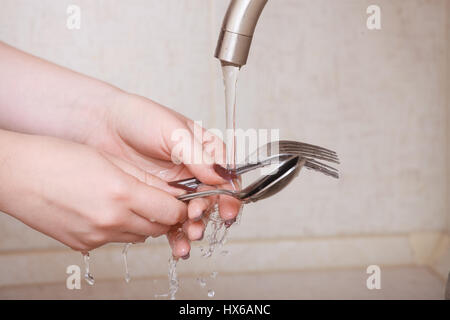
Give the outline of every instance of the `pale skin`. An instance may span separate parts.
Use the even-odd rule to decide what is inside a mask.
[[[194,126],[193,121],[176,112],[143,97],[130,94],[103,82],[80,74],[27,54],[0,42],[0,182],[0,210],[77,251],[86,252],[111,242],[143,242],[149,236],[156,237],[166,234],[175,257],[189,257],[190,241],[202,239],[205,227],[201,218],[218,199],[220,216],[231,224],[239,212],[240,202],[229,197],[195,199],[186,204],[175,198],[186,191],[169,186],[166,182],[195,176],[205,183],[230,188],[229,184],[212,169],[212,162],[223,164],[223,160],[217,161],[216,154],[223,154],[224,144],[216,137],[209,136],[207,143],[193,139]],[[171,139],[173,130],[183,129],[190,133],[201,163],[192,164],[192,158],[179,158],[180,164],[172,163],[171,154],[177,142]],[[177,234],[180,227],[182,236]]]

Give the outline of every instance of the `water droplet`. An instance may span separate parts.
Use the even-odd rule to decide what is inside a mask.
[[[214,271],[210,274],[210,278],[215,279],[217,277],[218,273],[219,272]]]
[[[208,297],[212,298],[213,296],[214,298],[215,294],[214,290],[209,290],[208,293]]]
[[[229,254],[229,251],[227,250],[223,250],[219,253],[223,256],[225,256]]]
[[[206,285],[206,280],[203,278],[197,278],[197,281],[201,287],[205,287]]]
[[[92,286],[95,284],[95,280],[92,276],[91,274],[85,274],[84,278],[87,283]]]
[[[87,253],[83,253],[84,263],[85,267],[85,271],[84,278],[86,282],[90,285],[94,285],[95,284],[95,280],[93,276],[90,273],[90,257],[89,252],[85,252]]]

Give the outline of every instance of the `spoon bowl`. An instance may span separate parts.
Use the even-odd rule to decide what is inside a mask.
[[[270,197],[284,189],[299,173],[307,160],[298,156],[294,156],[289,159],[274,172],[270,174],[263,177],[247,187],[243,191],[247,192],[244,197],[247,199],[246,202],[253,202]]]
[[[285,188],[298,174],[305,163],[306,159],[301,157],[298,155],[294,155],[280,162],[276,169],[269,174],[264,176],[240,191],[234,191],[223,189],[217,189],[199,192],[185,194],[178,197],[177,199],[183,201],[188,201],[196,198],[214,195],[223,194],[231,196],[245,203],[253,202],[270,197]]]

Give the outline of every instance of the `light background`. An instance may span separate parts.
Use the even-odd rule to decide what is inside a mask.
[[[256,30],[248,63],[241,71],[238,82],[237,123],[240,128],[280,128],[280,138],[297,140],[324,146],[339,152],[341,178],[337,181],[313,172],[304,172],[282,193],[271,199],[246,206],[240,225],[232,228],[226,249],[232,254],[207,262],[197,256],[179,266],[180,273],[189,276],[217,270],[236,279],[242,274],[278,273],[353,268],[364,274],[366,265],[373,264],[393,267],[422,266],[443,283],[450,269],[449,245],[450,217],[449,203],[450,111],[450,0],[373,1],[343,0],[338,1],[270,0],[264,10]],[[225,120],[223,89],[219,62],[212,56],[228,1],[188,0],[75,0],[0,0],[0,40],[48,60],[153,99],[211,127],[223,128]],[[0,297],[17,298],[21,293],[10,288],[43,285],[65,286],[67,264],[81,264],[81,257],[54,241],[5,215],[0,216]],[[130,258],[131,269],[136,278],[149,279],[165,276],[169,252],[162,238],[131,249]],[[98,279],[113,280],[122,277],[120,247],[111,246],[93,252],[93,268]],[[366,7],[375,3],[382,8],[382,31],[371,31],[366,28]],[[69,31],[66,26],[68,4],[78,4],[82,11],[81,30]],[[350,288],[366,285],[364,279],[344,286]],[[249,280],[255,291],[249,290],[248,297],[257,297],[258,288]],[[305,297],[298,288],[289,298]],[[390,297],[402,297],[395,289]],[[126,288],[117,297],[127,297]],[[275,290],[272,297],[284,297]],[[322,291],[317,297],[331,297]],[[232,296],[234,288],[225,291]]]

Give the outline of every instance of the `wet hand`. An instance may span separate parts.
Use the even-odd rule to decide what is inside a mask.
[[[10,214],[35,229],[59,241],[76,250],[86,252],[110,242],[142,242],[149,236],[156,237],[167,233],[171,226],[187,220],[187,205],[175,199],[184,192],[169,186],[166,182],[155,176],[149,174],[130,163],[87,146],[53,138],[20,134],[0,130],[0,145],[4,146],[0,152],[0,180],[3,184],[0,188],[0,210]]]
[[[218,185],[222,187],[231,188],[228,182],[219,176],[213,169],[213,163],[224,164],[225,152],[225,147],[221,139],[195,125],[193,121],[174,111],[145,98],[120,92],[104,102],[110,107],[105,109],[104,116],[95,129],[87,136],[85,143],[114,155],[131,163],[140,169],[165,181],[174,181],[194,176],[206,184]],[[172,246],[174,255],[178,257],[186,256],[190,250],[189,241],[200,239],[205,229],[204,222],[198,218],[207,211],[213,203],[218,202],[220,215],[228,224],[232,223],[240,209],[240,202],[230,196],[221,196],[217,199],[198,199],[188,204],[188,219],[183,226],[184,238],[175,239],[172,232],[168,234],[169,242]],[[181,147],[190,152],[176,152]],[[178,136],[186,138],[180,141],[173,138]]]

